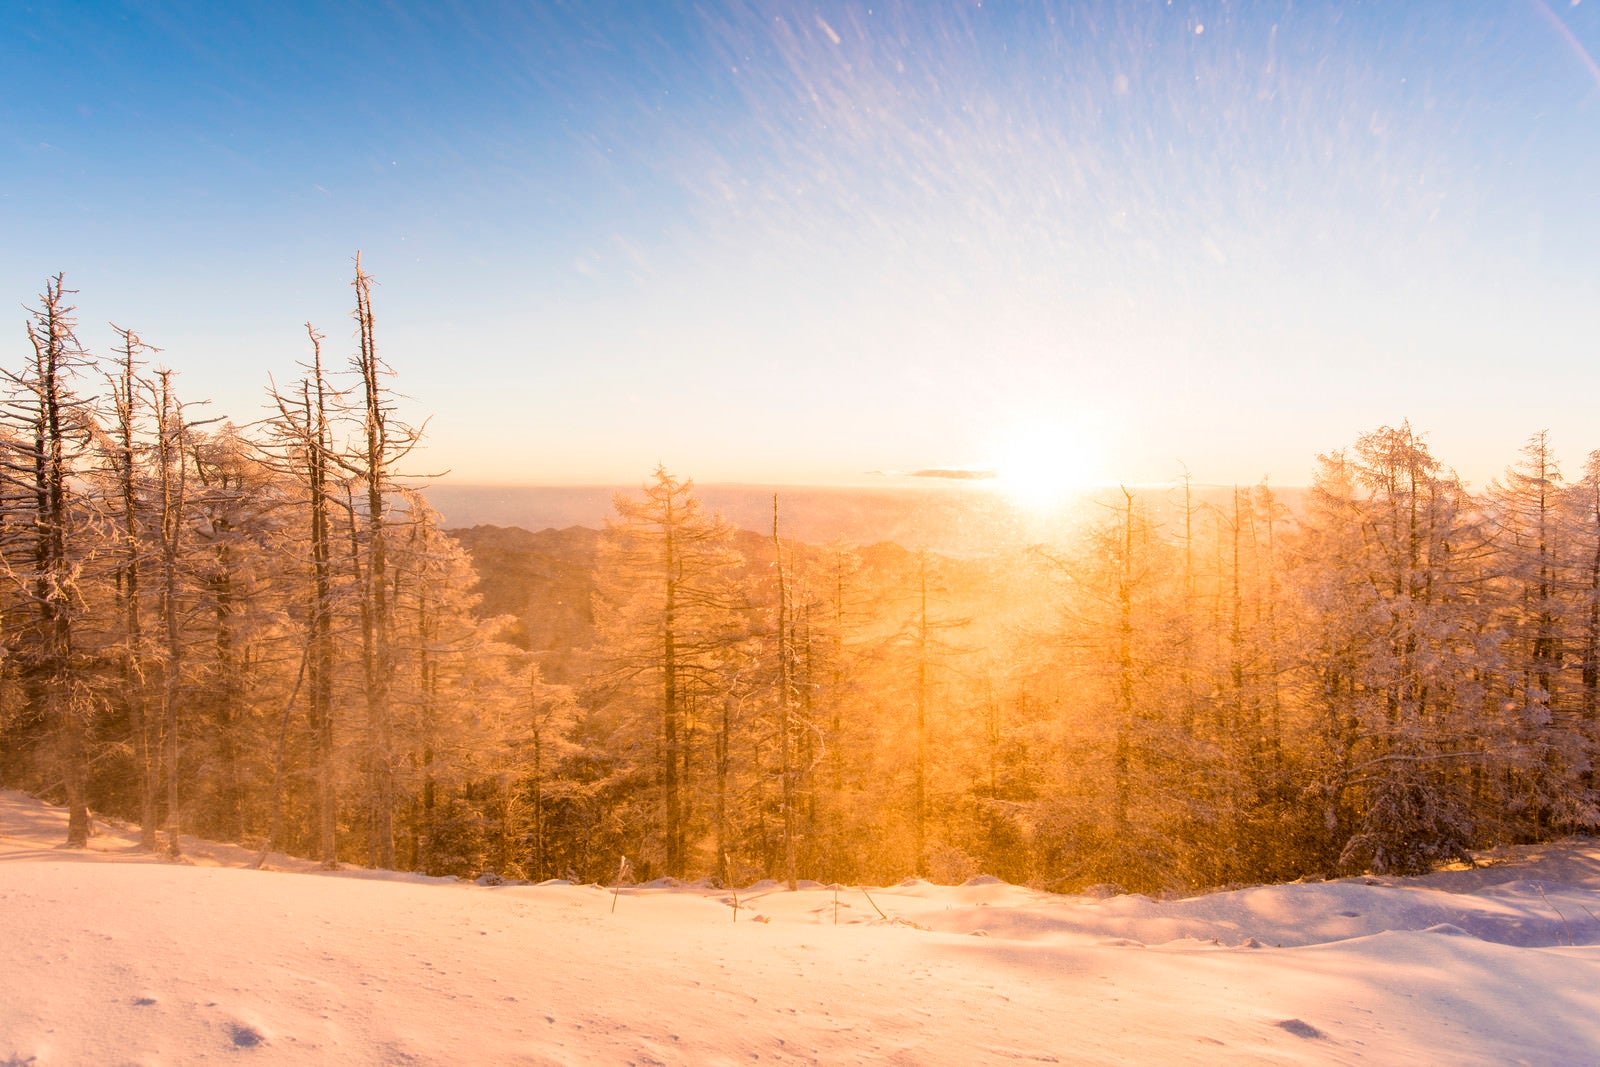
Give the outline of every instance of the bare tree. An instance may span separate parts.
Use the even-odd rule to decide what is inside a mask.
[[[90,364],[75,335],[74,309],[68,302],[62,274],[49,280],[26,326],[34,358],[21,373],[4,372],[13,394],[4,403],[3,420],[15,431],[17,450],[4,469],[7,504],[22,517],[26,556],[10,568],[29,613],[17,648],[29,700],[40,708],[53,738],[54,762],[68,806],[67,845],[85,848],[90,832],[87,798],[88,757],[85,722],[89,709],[84,687],[74,671],[74,623],[83,606],[73,554],[78,529],[75,522],[73,473],[94,427],[90,406],[72,391],[72,380]]]
[[[390,694],[394,633],[388,566],[388,497],[396,489],[395,468],[418,444],[422,429],[406,426],[393,418],[394,395],[383,379],[393,374],[377,355],[372,304],[372,277],[363,271],[358,252],[354,282],[359,346],[353,363],[361,384],[363,432],[358,446],[340,462],[363,485],[366,544],[366,563],[361,584],[363,656],[367,716],[368,782],[367,800],[373,836],[373,863],[385,867],[394,867],[394,716]]]
[[[161,581],[160,598],[163,629],[161,710],[165,744],[165,762],[167,790],[167,854],[175,859],[181,854],[179,790],[179,708],[183,666],[183,642],[179,564],[183,560],[189,474],[188,445],[191,426],[185,422],[183,407],[171,386],[172,371],[159,369],[156,414],[158,432],[156,454]]]
[[[112,411],[109,439],[104,448],[115,485],[110,510],[119,543],[115,593],[121,627],[120,698],[126,708],[136,767],[141,847],[152,852],[157,846],[158,724],[149,717],[146,696],[146,637],[144,633],[141,597],[141,568],[148,551],[141,529],[141,465],[144,448],[140,440],[140,424],[148,409],[148,381],[141,376],[139,355],[160,351],[144,342],[133,330],[112,326],[120,339],[115,375],[110,376]]]
[[[314,736],[318,853],[325,869],[338,866],[336,826],[337,802],[334,774],[335,754],[333,688],[335,661],[333,638],[334,599],[330,516],[330,481],[333,475],[333,448],[328,411],[334,394],[328,385],[321,359],[322,334],[306,323],[313,354],[296,397],[286,396],[274,387],[270,395],[278,413],[270,427],[274,440],[265,450],[268,468],[288,474],[301,484],[306,503],[306,545],[311,579],[307,606],[307,634],[303,669],[307,683],[308,715]],[[281,804],[281,796],[274,795],[274,812]]]

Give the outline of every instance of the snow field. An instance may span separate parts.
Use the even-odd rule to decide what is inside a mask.
[[[173,864],[140,853],[122,831],[102,825],[88,852],[57,850],[65,818],[16,792],[0,796],[0,1064],[177,1064],[203,1062],[386,1064],[622,1064],[1327,1063],[1574,1064],[1600,1062],[1600,844],[1589,841],[1506,852],[1485,868],[1412,879],[1364,879],[1253,888],[1174,901],[1056,896],[982,879],[954,888],[915,882],[883,888],[805,886],[791,894],[769,883],[732,893],[707,887],[481,886],[373,871],[314,872],[310,863],[273,857],[280,870],[249,871],[244,849],[189,841],[190,861]]]

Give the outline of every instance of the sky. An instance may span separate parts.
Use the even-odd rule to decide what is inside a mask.
[[[1361,432],[1408,419],[1474,487],[1503,472],[1527,437],[1545,429],[1570,477],[1600,440],[1592,399],[1600,392],[1600,66],[1600,0],[1340,4],[1068,2],[271,4],[65,3],[6,5],[0,42],[0,298],[12,301],[14,327],[0,330],[0,359],[16,366],[28,353],[22,309],[57,271],[66,273],[89,349],[110,350],[112,321],[159,345],[185,396],[241,423],[265,416],[266,383],[296,378],[308,320],[326,335],[328,359],[352,352],[353,254],[376,279],[377,342],[429,443],[414,463],[461,483],[637,483],[659,463],[702,482],[853,483],[920,469],[1025,469],[1100,482],[1307,482],[1317,454],[1349,446]]]

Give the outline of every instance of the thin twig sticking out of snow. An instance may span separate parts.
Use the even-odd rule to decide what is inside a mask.
[[[1564,927],[1569,947],[1574,945],[1574,941],[1571,928],[1560,909],[1551,902],[1541,883],[1535,882],[1535,887],[1546,904],[1558,915]]]
[[[614,888],[613,900],[610,913],[614,914],[616,907],[617,899],[620,894],[620,889],[624,881],[628,876],[630,871],[628,862],[625,855],[620,858],[618,874],[616,880],[616,884]]]

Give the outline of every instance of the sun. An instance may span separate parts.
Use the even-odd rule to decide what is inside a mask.
[[[1001,428],[996,434],[992,453],[996,488],[1021,507],[1037,511],[1049,510],[1063,505],[1096,482],[1099,464],[1099,446],[1085,427],[1047,419],[1020,419]]]

